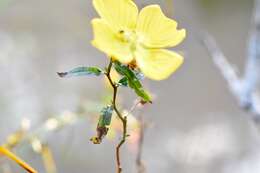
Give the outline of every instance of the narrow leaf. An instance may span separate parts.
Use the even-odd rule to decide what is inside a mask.
[[[118,83],[120,86],[124,86],[127,87],[128,85],[128,81],[127,77],[124,77],[118,81]]]
[[[82,76],[94,75],[97,76],[101,75],[103,72],[102,70],[96,67],[78,67],[71,70],[72,71],[64,72],[60,72],[56,73],[61,77],[64,78],[62,77],[67,77]]]
[[[109,105],[109,106],[106,107],[101,110],[101,114],[99,118],[98,127],[102,127],[109,126],[111,124],[111,120],[113,111],[113,107]]]
[[[115,68],[118,73],[127,78],[128,84],[135,92],[137,95],[141,97],[144,101],[151,102],[151,98],[150,96],[144,89],[136,74],[139,74],[134,72],[126,66],[119,63],[120,62],[115,62]]]

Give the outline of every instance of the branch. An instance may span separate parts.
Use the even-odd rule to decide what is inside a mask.
[[[123,126],[123,133],[121,141],[119,143],[116,148],[116,152],[117,168],[117,173],[121,173],[122,172],[121,163],[120,154],[120,150],[121,146],[125,143],[127,135],[127,116],[125,116],[123,117],[121,113],[119,111],[116,104],[117,93],[118,89],[118,85],[114,83],[111,77],[111,70],[113,63],[112,59],[111,58],[109,65],[107,69],[106,75],[109,81],[109,82],[113,89],[113,96],[112,105],[117,115],[121,121]]]
[[[259,82],[260,74],[260,48],[257,46],[260,45],[260,0],[256,0],[255,11],[253,17],[252,28],[250,33],[250,37],[248,43],[248,49],[247,62],[244,75],[240,78],[236,73],[235,69],[233,67],[229,62],[221,50],[217,45],[213,37],[208,34],[205,34],[203,40],[202,40],[204,45],[207,49],[209,53],[212,57],[215,65],[221,71],[222,75],[227,82],[230,90],[236,98],[243,109],[247,110],[252,113],[254,119],[257,120],[260,118],[260,97],[257,92],[257,87]]]
[[[260,0],[255,0],[255,6],[254,13],[252,17],[252,26],[249,39],[248,42],[248,57],[247,64],[245,68],[245,72],[243,80],[242,79],[244,92],[243,95],[242,102],[250,108],[251,108],[252,112],[257,114],[260,115],[260,100],[259,95],[256,94],[256,90],[259,83],[260,77],[260,51],[259,47],[260,43]]]
[[[142,159],[143,149],[144,139],[144,135],[146,126],[143,115],[142,113],[139,117],[140,126],[139,135],[140,135],[138,143],[138,148],[136,160],[137,169],[137,173],[145,173],[146,171],[146,169]]]
[[[0,156],[1,154],[6,156],[17,163],[18,164],[29,173],[36,173],[38,172],[34,169],[20,158],[13,153],[5,147],[4,146],[0,146]]]

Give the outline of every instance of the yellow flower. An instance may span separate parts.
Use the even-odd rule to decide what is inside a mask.
[[[161,80],[165,79],[173,73],[183,62],[183,57],[177,53],[164,49],[175,46],[182,42],[186,35],[185,29],[177,30],[177,22],[165,16],[158,5],[151,5],[144,7],[138,15],[138,9],[135,3],[131,0],[93,0],[94,6],[101,18],[96,18],[92,20],[94,35],[93,45],[108,55],[125,64],[133,63],[134,62],[147,77],[156,80]]]

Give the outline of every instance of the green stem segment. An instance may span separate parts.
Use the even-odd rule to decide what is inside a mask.
[[[116,101],[118,89],[118,85],[115,83],[113,81],[111,77],[111,69],[113,64],[113,60],[111,59],[107,69],[106,75],[113,89],[113,96],[112,105],[117,115],[121,121],[123,126],[122,138],[116,148],[116,153],[117,169],[117,173],[121,173],[122,171],[120,155],[120,150],[121,146],[125,143],[127,136],[127,117],[122,115],[118,109],[117,106]]]

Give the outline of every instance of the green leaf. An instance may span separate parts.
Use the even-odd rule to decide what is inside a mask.
[[[147,102],[151,102],[151,98],[149,94],[145,91],[141,83],[136,75],[137,73],[134,72],[126,66],[121,64],[122,63],[116,62],[115,63],[115,68],[118,73],[127,78],[128,84],[135,92],[135,93],[145,101]]]
[[[102,70],[96,67],[79,67],[75,68],[67,72],[60,72],[56,73],[61,77],[64,78],[62,77],[67,77],[82,76],[94,75],[97,76],[101,75],[103,72]]]
[[[111,120],[113,112],[113,107],[109,105],[110,106],[107,106],[101,110],[101,114],[99,118],[98,127],[102,127],[109,126],[111,124]]]
[[[118,83],[120,86],[124,86],[127,87],[128,85],[128,81],[127,77],[124,77],[118,81]]]

